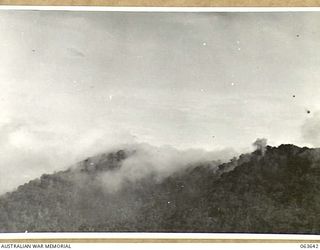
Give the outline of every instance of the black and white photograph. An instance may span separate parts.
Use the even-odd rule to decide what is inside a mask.
[[[44,10],[0,9],[0,233],[72,232],[211,233],[299,234],[320,235],[320,11],[110,11]]]

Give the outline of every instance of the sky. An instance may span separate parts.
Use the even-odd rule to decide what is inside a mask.
[[[320,12],[236,13],[173,13],[45,11],[12,11],[0,10],[0,17],[0,171],[0,193],[36,177],[41,173],[58,170],[75,162],[119,144],[144,142],[156,146],[169,145],[178,149],[200,148],[209,151],[230,148],[239,151],[248,150],[256,138],[267,138],[270,145],[292,143],[302,146],[320,146],[320,86]]]

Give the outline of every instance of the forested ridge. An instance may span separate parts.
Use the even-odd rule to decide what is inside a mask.
[[[16,190],[0,197],[0,232],[75,232],[79,231],[112,232],[238,232],[271,233],[297,233],[320,234],[320,149],[301,148],[293,145],[281,145],[277,147],[267,146],[264,151],[257,150],[250,154],[242,155],[216,167],[205,162],[185,168],[161,179],[151,173],[140,179],[123,183],[120,189],[111,192],[99,179],[101,175],[121,169],[122,162],[135,153],[123,150],[101,155],[97,158],[90,158],[65,171],[61,171],[50,175],[46,174],[21,186]]]

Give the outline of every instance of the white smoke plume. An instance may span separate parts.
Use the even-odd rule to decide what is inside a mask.
[[[253,144],[253,145],[257,151],[260,151],[262,155],[264,155],[266,150],[267,144],[267,139],[265,138],[258,138]]]

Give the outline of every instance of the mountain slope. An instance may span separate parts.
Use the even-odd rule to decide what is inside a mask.
[[[120,184],[121,188],[110,190],[107,182],[113,181],[113,175],[123,167],[123,162],[130,158],[136,152],[123,150],[110,154],[106,154],[90,158],[67,170],[50,175],[44,175],[40,178],[19,187],[16,191],[8,193],[0,198],[0,232],[41,231],[58,232],[73,231],[106,231],[177,232],[244,232],[267,233],[320,233],[320,220],[318,215],[320,211],[320,149],[299,148],[293,145],[282,145],[278,147],[271,147],[241,156],[216,168],[207,163],[187,167],[166,177],[160,178],[152,172],[144,177],[133,181],[128,180]],[[104,179],[104,175],[112,178]]]

